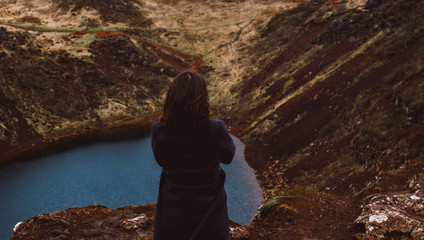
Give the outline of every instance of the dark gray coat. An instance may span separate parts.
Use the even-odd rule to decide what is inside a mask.
[[[154,123],[152,127],[152,148],[156,160],[163,170],[161,176],[157,206],[156,211],[154,239],[208,240],[229,239],[229,222],[227,208],[227,197],[224,189],[225,173],[220,167],[220,163],[228,164],[232,161],[235,151],[235,147],[230,135],[222,120],[212,119],[210,128],[202,131],[197,131],[183,122],[178,124],[172,132],[159,127],[158,123]]]

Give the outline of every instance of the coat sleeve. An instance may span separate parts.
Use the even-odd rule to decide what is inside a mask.
[[[230,164],[234,156],[235,152],[235,146],[233,141],[223,121],[220,121],[219,128],[219,136],[218,141],[220,157],[222,163],[226,164]]]
[[[158,124],[159,123],[155,122],[152,124],[151,139],[151,143],[152,149],[155,159],[158,164],[158,165],[162,166],[162,164],[160,154],[160,145],[158,130]]]

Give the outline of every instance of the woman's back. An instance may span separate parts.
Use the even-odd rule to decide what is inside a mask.
[[[233,156],[232,151],[228,151],[228,153],[222,152],[221,149],[232,148],[233,142],[222,120],[212,119],[210,127],[206,129],[196,130],[187,126],[180,126],[173,131],[169,131],[160,128],[158,123],[154,123],[152,127],[152,145],[155,150],[155,157],[160,165],[167,168],[182,169],[200,169],[209,166],[214,166],[218,167],[220,162],[229,163]]]
[[[235,152],[235,146],[222,120],[214,119],[209,119],[209,108],[204,80],[195,73],[191,72],[179,73],[172,83],[168,91],[164,109],[161,119],[152,125],[152,147],[156,160],[163,170],[161,176],[155,222],[155,239],[200,239],[204,240],[229,239],[229,224],[226,193],[224,189],[225,173],[219,166],[220,163],[230,164]]]

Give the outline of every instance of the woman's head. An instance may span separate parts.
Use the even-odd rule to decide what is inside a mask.
[[[204,80],[200,75],[193,71],[188,70],[180,73],[174,78],[168,89],[162,114],[160,117],[160,126],[169,129],[173,129],[175,125],[178,121],[182,121],[197,128],[198,127],[206,127],[210,125],[209,114],[209,109],[208,96],[206,88],[206,84]]]

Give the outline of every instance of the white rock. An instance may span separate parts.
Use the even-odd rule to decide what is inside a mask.
[[[17,232],[16,231],[19,226],[20,225],[24,222],[19,222],[14,226],[13,231],[13,232]]]
[[[418,196],[414,195],[413,194],[410,198],[413,200],[419,200],[420,198]]]
[[[369,222],[375,222],[380,223],[384,222],[388,220],[388,217],[384,214],[380,214],[376,215],[371,215],[369,218]]]

